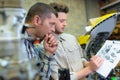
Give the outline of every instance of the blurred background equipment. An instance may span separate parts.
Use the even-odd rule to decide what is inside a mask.
[[[119,31],[119,25],[117,24],[118,22],[118,18],[119,20],[120,14],[118,13],[110,13],[112,14],[107,14],[98,18],[96,18],[90,22],[91,30],[84,35],[81,37],[78,38],[78,40],[81,39],[80,43],[79,41],[80,45],[83,45],[82,41],[86,41],[88,42],[84,42],[84,46],[83,49],[85,50],[86,54],[85,58],[86,57],[89,61],[90,59],[93,55],[97,55],[96,54],[102,46],[106,40],[120,40],[119,36],[116,35],[120,34]],[[103,80],[116,78],[116,80],[117,80],[117,77],[120,77],[118,75],[120,68],[119,63],[120,65],[120,62],[119,62],[115,69],[114,68],[106,79],[103,78],[103,77],[96,73],[94,75],[93,74],[91,79],[98,80],[98,79]],[[84,36],[85,37],[89,35],[89,37],[85,39],[85,38],[82,37]]]
[[[0,22],[1,20],[0,25],[0,46],[1,44],[0,49],[0,80],[28,80],[28,74],[27,67],[23,67],[27,65],[28,64],[22,63],[25,61],[27,60],[25,60],[21,61],[24,56],[24,54],[22,50],[23,48],[21,46],[20,42],[21,36],[20,34],[21,30],[24,20],[25,15],[25,11],[22,7],[21,2],[22,4],[22,0],[0,0]]]
[[[92,30],[90,32],[90,38],[87,44],[85,49],[87,57],[90,59],[91,56],[96,54],[100,48],[101,48],[103,43],[107,40],[112,33],[115,27],[117,22],[117,18],[119,14],[117,13],[110,13],[112,14],[108,14],[96,19],[94,22],[95,23],[90,26],[92,26]]]
[[[26,12],[22,7],[22,0],[0,0],[0,2],[3,4],[0,4],[0,20],[3,22],[0,22],[0,54],[0,80],[34,80],[37,73],[39,76],[39,69],[40,65],[36,65],[40,63],[39,62],[33,59],[32,60],[28,60],[26,53],[25,47],[23,43],[22,42],[22,37],[21,32],[24,21],[25,16]]]

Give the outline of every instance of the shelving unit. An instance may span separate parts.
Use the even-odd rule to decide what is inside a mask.
[[[105,14],[116,12],[120,12],[120,0],[99,0],[100,12],[101,16]],[[120,16],[118,16],[117,19],[117,23],[115,28],[112,34],[109,39],[120,40],[120,35],[119,37],[120,33]]]
[[[103,10],[110,7],[115,5],[119,3],[120,3],[120,0],[118,0],[113,2],[112,2],[106,5],[101,7],[100,10]]]
[[[116,12],[120,12],[120,0],[99,0],[100,11],[100,15],[104,15],[104,14]]]

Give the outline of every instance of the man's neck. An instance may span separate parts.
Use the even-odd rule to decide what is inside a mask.
[[[35,38],[37,37],[34,35],[34,29],[30,28],[29,28],[25,30],[28,32],[28,33],[30,37]]]

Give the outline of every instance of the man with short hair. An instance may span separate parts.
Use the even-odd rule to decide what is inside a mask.
[[[58,73],[58,69],[65,68],[70,70],[70,76],[71,80],[85,80],[85,77],[91,73],[95,71],[99,68],[103,61],[100,57],[96,56],[94,56],[92,57],[90,62],[88,62],[83,58],[83,54],[82,50],[75,37],[69,34],[63,33],[64,31],[64,29],[67,24],[67,14],[69,10],[67,6],[62,4],[55,3],[51,3],[50,6],[51,6],[57,11],[58,15],[56,22],[57,21],[55,29],[56,29],[55,32],[57,36],[58,42],[58,47],[55,53],[55,57],[54,66],[52,69],[52,75],[51,75],[54,80],[58,80],[59,78]],[[86,66],[85,68],[83,67]]]
[[[53,59],[54,53],[57,47],[57,40],[56,40],[54,35],[55,29],[56,20],[57,14],[55,10],[48,5],[47,4],[38,2],[39,3],[34,4],[29,10],[25,19],[25,23],[23,27],[22,33],[24,34],[24,41],[27,53],[28,58],[30,59],[34,59],[38,61],[39,63],[39,71],[38,69],[40,76],[40,80],[49,80],[50,75],[51,71],[51,62]]]

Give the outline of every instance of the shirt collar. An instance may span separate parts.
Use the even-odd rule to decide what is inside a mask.
[[[59,34],[58,36],[58,40],[63,41],[65,41],[65,38],[61,35],[63,34]]]
[[[35,38],[37,39],[35,39],[31,37],[27,31],[25,31],[25,33],[23,37],[25,38],[23,39],[26,39],[36,45],[36,44],[40,44],[41,43],[40,39]]]

